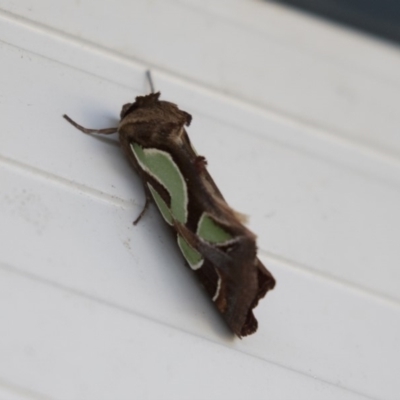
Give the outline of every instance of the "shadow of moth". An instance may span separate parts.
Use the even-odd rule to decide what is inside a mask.
[[[192,118],[190,114],[181,110],[173,103],[159,100],[160,93],[154,93],[150,72],[147,73],[153,93],[136,97],[135,102],[126,104],[122,108],[119,125],[113,128],[101,129],[88,129],[81,126],[64,114],[64,118],[83,133],[109,134],[118,133],[120,145],[135,170],[142,180],[146,197],[145,206],[133,224],[137,224],[146,211],[151,201],[155,203],[164,219],[171,228],[186,262],[197,276],[231,330],[239,337],[255,333],[258,325],[253,313],[253,309],[269,290],[275,287],[275,279],[257,257],[256,236],[244,226],[243,216],[230,208],[208,172],[206,159],[195,151],[186,132],[185,126],[189,126]]]

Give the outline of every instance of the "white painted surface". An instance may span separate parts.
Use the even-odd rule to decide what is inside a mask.
[[[3,17],[22,19],[46,28],[65,34],[109,52],[165,71],[169,73],[234,96],[311,126],[316,126],[364,145],[375,147],[396,157],[400,156],[400,142],[398,131],[400,119],[397,106],[400,102],[399,85],[400,53],[398,49],[378,40],[367,40],[362,36],[313,19],[262,0],[209,0],[204,2],[197,0],[140,0],[119,2],[117,6],[113,0],[82,0],[75,2],[59,0],[56,6],[53,0],[0,0],[0,8],[4,10]]]
[[[392,112],[400,95],[399,50],[266,3],[236,1],[200,2],[193,0],[132,2],[112,8],[107,2],[58,2],[58,6],[0,1],[0,109],[3,131],[0,140],[0,399],[44,399],[207,398],[396,399],[400,390],[400,307],[399,303],[400,169],[398,158],[398,113]],[[250,215],[250,227],[259,235],[260,256],[279,281],[277,287],[255,310],[261,327],[257,334],[241,341],[233,339],[187,268],[154,206],[137,227],[131,226],[143,202],[142,185],[126,163],[114,138],[98,139],[80,134],[60,117],[64,112],[87,127],[115,126],[121,105],[148,90],[143,71],[152,65],[155,82],[164,98],[175,102],[195,117],[189,133],[199,153],[207,156],[210,172],[233,207]],[[353,96],[335,93],[340,80]],[[127,15],[134,14],[134,23],[128,23]]]

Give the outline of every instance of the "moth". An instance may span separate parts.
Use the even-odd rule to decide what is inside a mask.
[[[191,124],[192,116],[173,103],[160,100],[160,92],[154,93],[150,72],[147,73],[152,91],[149,95],[135,97],[135,102],[123,105],[120,115],[120,121],[117,127],[102,129],[86,129],[64,114],[64,118],[83,133],[109,134],[118,133],[121,148],[142,180],[146,199],[144,207],[134,223],[136,225],[145,213],[151,201],[155,203],[163,218],[170,227],[181,251],[188,265],[197,276],[229,327],[239,338],[256,332],[258,324],[252,312],[258,303],[275,285],[275,279],[257,257],[256,236],[244,226],[243,216],[232,209],[227,203],[208,172],[206,159],[197,153],[192,145],[185,128]]]

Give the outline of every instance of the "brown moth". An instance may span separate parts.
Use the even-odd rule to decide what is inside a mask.
[[[134,223],[140,221],[152,199],[176,238],[179,247],[188,265],[198,277],[210,297],[232,331],[239,337],[254,333],[257,329],[257,323],[252,310],[258,303],[275,285],[275,279],[257,257],[256,236],[243,225],[243,217],[230,208],[208,172],[206,159],[195,152],[184,126],[189,126],[192,118],[190,114],[181,110],[173,103],[159,100],[160,92],[136,97],[136,102],[125,104],[122,108],[118,127],[98,130],[83,128],[64,114],[64,118],[84,133],[112,134],[118,132],[121,147],[135,170],[142,179],[146,196],[146,202],[140,214]]]

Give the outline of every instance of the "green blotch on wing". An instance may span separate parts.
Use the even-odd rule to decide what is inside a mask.
[[[171,199],[171,205],[170,210],[174,218],[181,223],[186,223],[187,219],[187,205],[188,201],[187,194],[187,189],[185,181],[178,167],[171,157],[167,152],[156,149],[145,149],[136,143],[131,143],[131,148],[138,162],[143,169],[152,176],[164,186],[170,195]]]
[[[232,239],[233,237],[232,235],[223,229],[223,228],[216,224],[214,220],[206,214],[203,214],[198,224],[197,235],[203,239],[211,243],[216,243],[218,244],[226,242]]]
[[[171,225],[173,224],[173,221],[172,216],[170,210],[168,206],[159,194],[153,187],[152,185],[148,183],[148,186],[153,197],[158,207],[161,214],[167,223]]]
[[[202,265],[204,260],[203,259],[200,253],[187,243],[187,242],[182,236],[178,235],[177,241],[181,251],[189,265],[190,265],[191,269],[195,270],[199,269]]]

